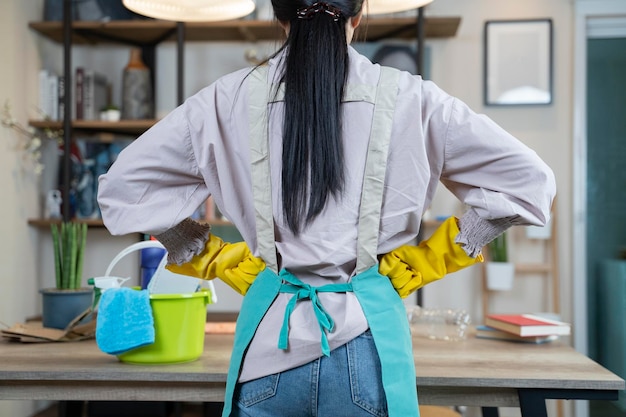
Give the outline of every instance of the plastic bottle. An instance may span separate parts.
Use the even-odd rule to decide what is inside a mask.
[[[124,283],[130,279],[130,278],[113,277],[109,276],[105,276],[101,277],[88,278],[88,285],[94,286],[94,297],[92,307],[94,310],[98,304],[102,293],[108,289],[115,288],[120,288]]]
[[[165,256],[166,250],[162,248],[146,248],[141,250],[141,289],[147,289],[149,283],[163,257]]]

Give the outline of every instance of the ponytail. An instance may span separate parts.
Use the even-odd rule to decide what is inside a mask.
[[[283,212],[290,230],[296,235],[317,216],[322,212],[329,198],[338,198],[344,188],[345,180],[342,132],[341,102],[349,68],[347,39],[345,26],[349,18],[360,12],[362,0],[327,3],[303,4],[295,8],[293,3],[302,3],[285,0],[272,0],[277,19],[290,24],[288,39],[282,49],[286,51],[284,70],[280,81],[285,83],[285,92],[282,159],[282,190]],[[347,7],[345,3],[351,3],[353,7]]]

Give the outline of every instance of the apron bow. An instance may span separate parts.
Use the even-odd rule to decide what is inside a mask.
[[[284,270],[279,274],[283,281],[279,292],[294,294],[286,306],[284,318],[280,333],[278,344],[278,348],[284,350],[288,349],[289,319],[298,301],[309,299],[320,328],[321,334],[321,347],[322,353],[326,356],[330,356],[330,349],[326,332],[332,332],[334,326],[334,322],[332,318],[324,308],[318,296],[318,292],[349,292],[353,291],[352,284],[348,283],[336,284],[330,284],[318,287],[312,286],[303,282],[288,271]]]

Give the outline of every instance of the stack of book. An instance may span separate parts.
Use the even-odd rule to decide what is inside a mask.
[[[55,72],[44,69],[39,71],[39,110],[41,118],[55,121],[63,119],[64,111],[64,77],[56,74]]]
[[[76,68],[72,101],[72,118],[80,120],[100,120],[100,112],[109,102],[109,82],[105,76],[95,71],[81,67]],[[53,71],[42,69],[39,73],[39,107],[41,119],[57,121],[62,121],[65,113],[65,79]]]
[[[485,325],[476,327],[476,337],[481,338],[540,344],[552,341],[557,339],[561,336],[565,336],[570,334],[571,328],[570,324],[560,321],[533,314],[492,314],[485,317]]]
[[[102,109],[108,104],[109,98],[108,96],[109,90],[107,77],[93,70],[82,67],[77,67],[75,77],[75,119],[80,120],[98,120]]]

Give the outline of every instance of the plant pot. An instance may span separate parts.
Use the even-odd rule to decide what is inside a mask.
[[[515,270],[515,264],[508,262],[486,262],[486,269],[487,289],[494,291],[507,291],[512,290]]]
[[[90,307],[93,301],[93,290],[90,288],[82,288],[74,290],[62,290],[54,288],[45,288],[40,290],[42,297],[42,321],[43,327],[61,329],[65,329],[71,321]],[[90,315],[82,322],[87,322],[92,319]]]
[[[120,121],[121,117],[121,110],[113,109],[107,109],[109,110],[104,110],[100,112],[100,119],[103,121],[117,122]]]

